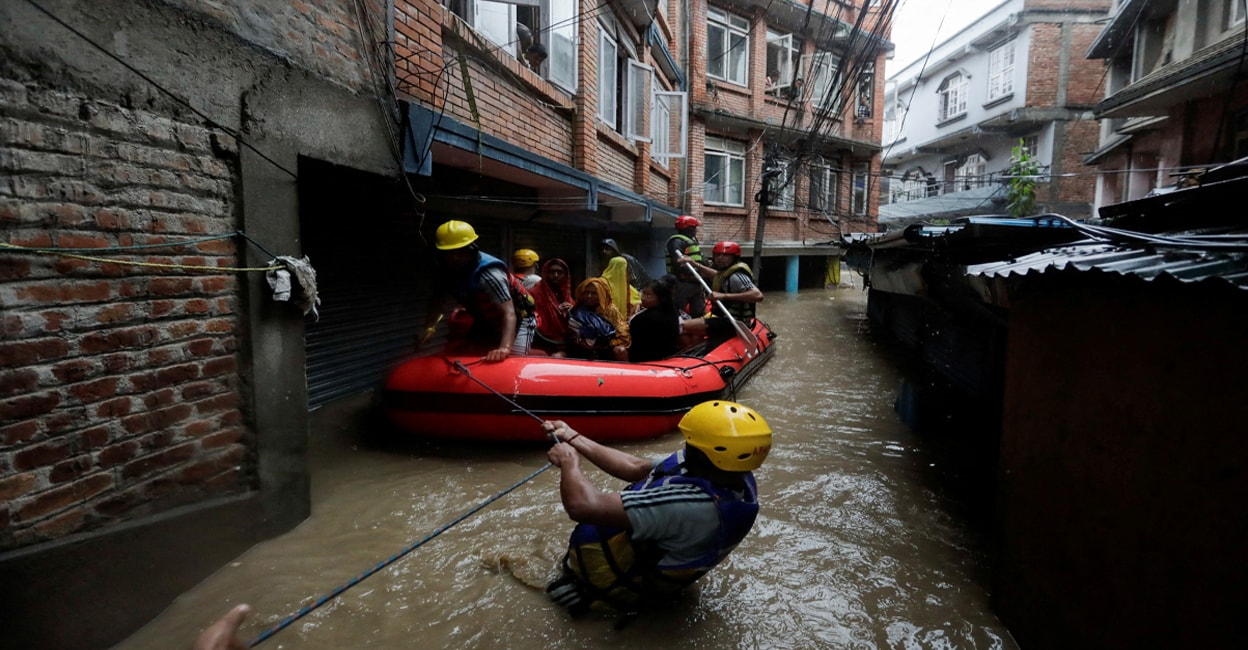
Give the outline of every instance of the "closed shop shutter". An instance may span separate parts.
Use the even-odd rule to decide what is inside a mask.
[[[410,214],[401,216],[375,214],[351,224],[349,240],[339,224],[323,226],[305,217],[305,247],[316,269],[322,303],[320,320],[306,324],[308,404],[311,410],[331,400],[380,388],[391,368],[412,355],[416,341],[422,333],[434,280],[432,271],[433,233],[436,226],[455,215],[426,215],[424,223],[429,248],[425,248],[413,226]],[[515,248],[533,248],[544,260],[556,255],[569,262],[576,280],[584,279],[587,230],[553,225],[523,225],[478,218],[471,220],[481,249],[509,263]],[[439,328],[438,337],[428,342],[431,350],[443,343],[443,328]]]

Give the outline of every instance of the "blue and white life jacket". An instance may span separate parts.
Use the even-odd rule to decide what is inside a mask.
[[[650,541],[634,542],[625,529],[581,523],[574,529],[564,561],[565,572],[572,574],[589,597],[622,609],[635,609],[650,602],[659,602],[695,581],[723,560],[749,534],[758,512],[756,481],[750,472],[744,475],[745,492],[738,492],[715,484],[706,479],[683,474],[684,451],[667,456],[644,480],[629,485],[624,491],[638,491],[670,484],[692,484],[712,497],[719,513],[719,527],[714,544],[694,560],[675,566],[657,566],[665,553]]]

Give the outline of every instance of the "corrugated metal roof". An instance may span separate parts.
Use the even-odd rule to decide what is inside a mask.
[[[1169,277],[1187,283],[1210,282],[1226,283],[1241,289],[1248,289],[1248,253],[1216,250],[1132,248],[1090,240],[1027,255],[1010,261],[980,264],[966,267],[968,275],[1003,277],[1014,275],[1044,274],[1052,272],[1084,272],[1097,271],[1135,276],[1147,280],[1163,277]]]

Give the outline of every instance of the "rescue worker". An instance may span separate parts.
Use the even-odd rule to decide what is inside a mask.
[[[531,249],[518,249],[512,254],[512,271],[521,282],[526,289],[531,291],[541,278],[538,272],[538,262],[540,258],[537,252]]]
[[[741,260],[741,248],[736,242],[723,241],[716,244],[712,250],[712,267],[708,267],[687,256],[680,259],[681,263],[689,262],[701,275],[710,279],[711,300],[721,302],[733,318],[744,323],[747,329],[754,327],[756,304],[764,300],[764,295],[754,282],[750,266]],[[706,334],[712,337],[732,336],[736,328],[718,311],[713,309],[706,318],[686,320],[683,324],[683,332],[695,335]]]
[[[703,287],[689,272],[683,263],[677,261],[682,257],[687,257],[698,263],[704,261],[696,235],[697,228],[701,225],[698,219],[689,215],[682,215],[675,220],[676,233],[669,237],[666,243],[666,261],[668,273],[674,274],[679,282],[672,296],[677,309],[694,318],[706,316],[707,308],[705,293]]]
[[[510,356],[522,356],[528,353],[536,327],[532,297],[502,261],[480,250],[475,243],[478,237],[472,225],[454,219],[440,225],[436,232],[436,247],[439,251],[439,260],[443,267],[443,285],[428,310],[426,338],[432,333],[440,316],[448,306],[448,297],[453,297],[469,321],[457,327],[458,318],[452,315],[447,352],[453,354],[482,354],[486,362],[498,362]]]
[[[562,576],[547,587],[547,595],[576,616],[592,608],[631,612],[665,603],[724,559],[748,534],[758,513],[757,487],[752,471],[760,467],[770,449],[772,433],[764,419],[751,408],[733,402],[718,400],[699,403],[678,424],[685,441],[684,449],[653,462],[598,444],[558,421],[547,422],[542,426],[560,440],[548,452],[549,461],[560,468],[560,499],[570,518],[577,523],[564,558]],[[601,492],[587,479],[580,466],[582,457],[614,477],[631,482],[621,493]]]

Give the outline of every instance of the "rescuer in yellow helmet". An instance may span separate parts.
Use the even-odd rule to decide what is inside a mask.
[[[538,262],[540,258],[537,252],[531,249],[517,249],[512,256],[512,271],[521,282],[527,290],[531,291],[541,278],[538,272]]]
[[[559,440],[548,452],[548,460],[561,469],[560,494],[565,511],[576,524],[564,559],[562,576],[547,587],[548,597],[577,615],[595,606],[629,612],[664,603],[723,560],[748,534],[758,513],[757,486],[752,472],[760,466],[770,450],[772,433],[762,416],[747,406],[724,400],[712,400],[693,407],[678,424],[686,442],[683,449],[658,461],[643,459],[589,440],[560,421],[548,421],[542,426]],[[621,493],[601,492],[587,479],[580,467],[582,457],[614,477],[631,482]]]
[[[480,250],[477,245],[478,236],[474,228],[466,221],[450,220],[437,227],[435,246],[439,252],[441,283],[427,312],[427,327],[422,343],[431,336],[440,317],[452,307],[451,298],[456,302],[463,317],[452,316],[452,322],[461,325],[449,327],[447,354],[482,354],[486,362],[499,362],[510,356],[520,356],[528,354],[536,324],[532,299],[525,288],[502,261]]]

